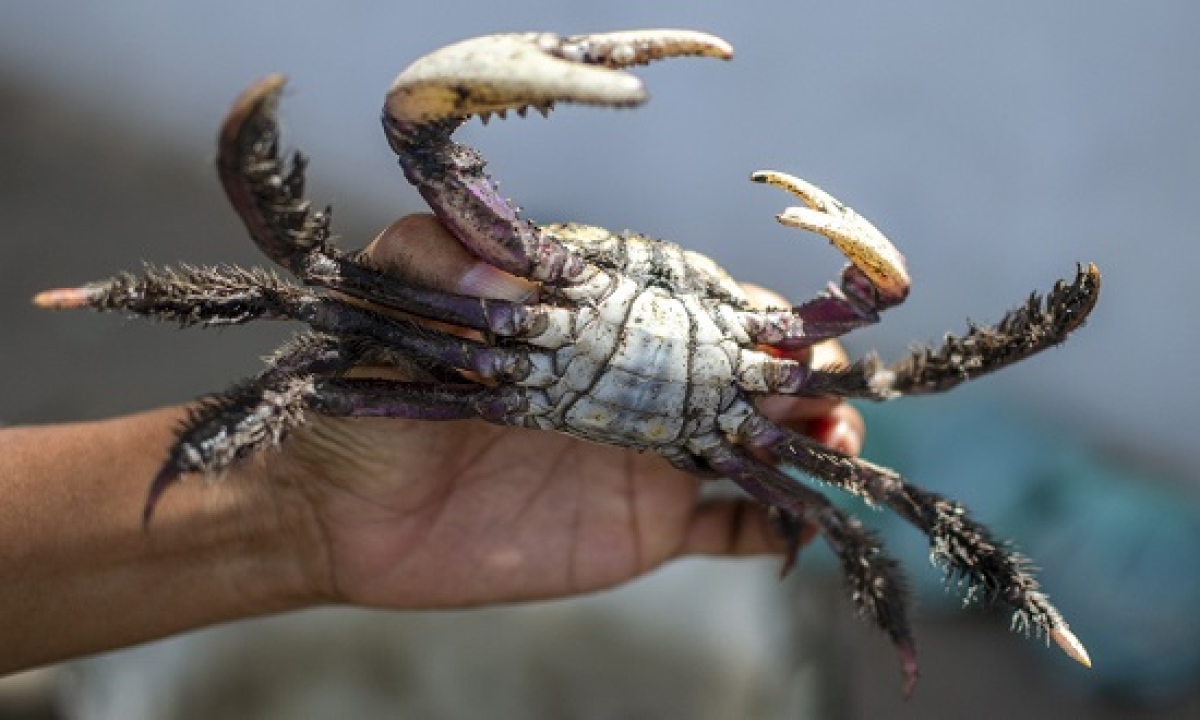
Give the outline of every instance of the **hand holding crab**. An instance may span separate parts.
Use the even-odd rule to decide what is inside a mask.
[[[910,281],[901,256],[877,229],[823,190],[780,172],[760,172],[751,177],[795,194],[806,207],[786,209],[779,221],[822,234],[851,260],[837,285],[799,306],[763,311],[752,307],[744,291],[709,259],[656,239],[574,224],[539,226],[521,219],[497,193],[478,153],[450,139],[467,118],[568,102],[623,107],[645,99],[640,82],[617,68],[675,55],[730,57],[729,45],[712,36],[686,31],[643,31],[562,38],[545,34],[491,36],[453,45],[418,60],[396,79],[385,105],[383,129],[407,177],[462,246],[482,262],[531,282],[536,293],[525,302],[467,296],[397,280],[364,257],[344,254],[329,244],[328,213],[313,211],[303,196],[303,159],[280,159],[274,110],[284,81],[274,76],[252,87],[238,100],[222,128],[218,166],[227,193],[260,249],[308,285],[298,288],[266,273],[231,269],[158,270],[38,296],[43,306],[112,309],[190,324],[217,325],[261,319],[299,319],[315,329],[280,351],[261,375],[201,404],[191,417],[149,495],[146,518],[164,489],[188,472],[217,473],[260,449],[276,445],[315,414],[433,420],[464,418],[548,430],[619,447],[653,451],[691,475],[728,477],[773,511],[779,529],[796,541],[800,526],[811,522],[839,558],[857,608],[886,632],[900,650],[908,689],[917,671],[902,577],[873,535],[815,491],[786,474],[762,454],[891,509],[930,537],[933,557],[977,596],[1010,604],[1020,625],[1048,633],[1069,655],[1086,664],[1086,652],[1038,587],[1026,564],[954,503],[910,484],[894,472],[825,447],[760,414],[754,400],[762,396],[887,398],[946,390],[1059,343],[1083,322],[1098,297],[1099,275],[1091,265],[1041,299],[1036,295],[993,327],[980,326],[886,367],[874,356],[837,368],[813,368],[784,354],[871,323],[906,297]],[[348,373],[360,366],[402,366],[420,373],[420,381]],[[361,301],[471,331],[468,338],[367,307]]]
[[[609,587],[642,574],[677,556],[688,554],[748,555],[784,549],[761,507],[745,498],[698,500],[699,485],[692,475],[675,470],[655,455],[595,444],[565,435],[479,423],[441,423],[388,419],[346,420],[315,415],[288,439],[288,450],[266,464],[269,473],[308,495],[327,529],[331,572],[327,594],[338,601],[389,607],[444,607],[562,596]],[[439,289],[469,283],[473,259],[433,217],[411,216],[394,224],[365,251],[375,264],[403,276],[416,271]],[[818,419],[816,439],[841,446],[846,439],[832,431],[841,426],[853,436],[861,435],[861,420],[849,405],[817,399],[784,398],[772,404],[777,420],[800,427]],[[503,274],[484,281],[488,296],[521,295],[528,284]],[[842,359],[837,349],[823,346],[815,352],[815,363],[835,363]]]

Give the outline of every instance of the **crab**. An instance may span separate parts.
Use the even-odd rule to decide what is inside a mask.
[[[754,401],[765,394],[881,400],[943,391],[1057,345],[1082,324],[1097,300],[1100,276],[1094,265],[1079,266],[1074,280],[1058,282],[1044,298],[1035,294],[993,326],[978,325],[888,365],[873,354],[843,366],[815,368],[785,355],[878,321],[881,312],[904,301],[911,283],[902,256],[876,227],[818,186],[777,171],[755,172],[750,179],[787,191],[801,202],[777,215],[778,222],[825,236],[849,261],[836,284],[796,307],[755,309],[740,285],[709,258],[659,239],[578,224],[534,225],[500,197],[479,153],[450,139],[468,119],[536,109],[546,114],[558,102],[629,108],[645,100],[643,83],[621,68],[664,58],[690,56],[730,59],[732,47],[716,36],[683,30],[646,30],[561,37],[546,33],[505,34],[472,39],[431,52],[401,72],[387,93],[382,127],[405,175],[452,234],[481,261],[537,284],[538,295],[525,302],[460,296],[401,281],[331,243],[329,210],[315,210],[304,196],[305,157],[280,155],[277,105],[285,80],[271,75],[239,96],[220,130],[217,168],[227,196],[262,252],[301,281],[299,286],[266,271],[234,268],[152,268],[80,287],[46,291],[34,299],[41,307],[113,310],[188,325],[216,326],[265,319],[298,320],[312,328],[276,353],[258,376],[197,402],[148,493],[142,517],[147,523],[162,492],[189,473],[217,474],[253,453],[278,445],[313,412],[344,417],[382,416],[436,420],[467,418],[567,433],[587,440],[652,452],[698,476],[728,478],[770,509],[791,549],[784,569],[790,568],[804,523],[814,526],[840,561],[852,603],[898,647],[906,694],[918,674],[904,578],[877,537],[790,469],[890,509],[929,537],[932,558],[974,598],[1008,604],[1017,627],[1047,635],[1075,660],[1090,666],[1087,652],[1040,588],[1027,561],[970,516],[961,504],[913,485],[895,471],[826,447],[762,415]],[[417,364],[419,381],[349,376],[352,367]],[[446,332],[447,324],[473,333]]]

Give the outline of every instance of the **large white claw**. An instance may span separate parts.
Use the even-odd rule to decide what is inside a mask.
[[[641,80],[617,68],[678,56],[702,56],[728,59],[733,55],[730,45],[716,36],[686,30],[641,30],[562,37],[546,33],[490,35],[460,42],[435,51],[415,61],[396,78],[387,95],[385,110],[394,120],[407,125],[418,125],[443,119],[534,107],[546,111],[558,101],[617,107],[633,106],[645,101],[646,93]]]
[[[760,171],[751,174],[751,180],[772,185],[784,189],[802,200],[806,207],[788,207],[776,217],[782,224],[809,230],[827,238],[860,270],[866,275],[880,292],[887,296],[903,298],[908,292],[910,281],[903,257],[887,238],[874,225],[820,188],[806,181],[784,173],[773,171]]]

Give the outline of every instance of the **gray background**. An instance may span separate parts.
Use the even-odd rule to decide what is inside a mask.
[[[0,322],[8,332],[0,358],[0,422],[19,423],[100,417],[186,399],[249,372],[286,331],[276,328],[189,334],[95,315],[34,313],[27,300],[36,290],[102,277],[142,262],[260,262],[222,201],[211,170],[214,131],[232,97],[253,78],[278,70],[293,78],[284,111],[290,141],[312,155],[312,197],[332,202],[345,245],[360,245],[392,217],[420,209],[419,200],[403,181],[377,127],[382,91],[402,66],[426,50],[470,35],[543,28],[564,33],[673,25],[712,31],[734,43],[734,62],[682,61],[640,70],[652,93],[652,103],[634,113],[564,108],[551,117],[469,127],[461,136],[484,150],[506,192],[538,220],[573,219],[667,237],[712,255],[735,275],[803,299],[836,273],[841,261],[822,240],[778,227],[772,218],[787,198],[746,181],[752,169],[775,168],[811,178],[876,222],[906,254],[916,286],[909,302],[846,343],[855,352],[877,347],[888,357],[973,319],[987,320],[1089,259],[1105,274],[1101,305],[1086,330],[1064,347],[960,393],[1004,392],[1115,458],[1161,472],[1158,477],[1190,494],[1196,490],[1192,375],[1198,345],[1193,274],[1200,263],[1196,193],[1200,190],[1200,48],[1194,40],[1200,9],[1192,2],[1013,2],[965,7],[950,0],[900,3],[575,4],[444,2],[434,6],[394,3],[161,3],[148,0],[74,8],[35,3],[10,4],[0,11],[0,209],[7,253],[0,265]],[[891,694],[894,671],[881,663],[875,678],[857,678]],[[891,659],[876,641],[865,651]]]

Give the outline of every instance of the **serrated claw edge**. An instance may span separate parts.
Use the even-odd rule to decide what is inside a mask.
[[[730,58],[733,50],[726,41],[708,34],[683,30],[641,30],[562,37],[548,33],[500,34],[471,39],[442,48],[417,60],[396,77],[387,95],[385,111],[396,123],[420,125],[448,118],[479,115],[529,107],[545,111],[557,101],[624,108],[643,103],[647,96],[642,81],[618,68],[679,56]]]

